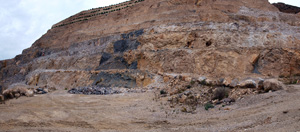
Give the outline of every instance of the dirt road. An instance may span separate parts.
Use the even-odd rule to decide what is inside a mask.
[[[293,132],[300,131],[300,86],[290,86],[288,90],[284,90],[275,92],[245,97],[244,99],[238,100],[235,104],[222,108],[221,105],[206,112],[202,106],[197,108],[196,114],[187,113],[183,113],[179,111],[173,110],[163,101],[157,101],[153,100],[154,96],[153,92],[139,93],[128,93],[116,95],[97,96],[77,95],[72,95],[63,90],[58,90],[52,93],[45,95],[39,95],[31,98],[23,97],[18,99],[10,100],[4,104],[0,104],[0,131],[5,131],[12,132],[16,131],[33,132],[71,132],[76,131],[80,132],[95,131],[112,132],[123,131],[134,132],[147,131],[151,132],[164,131],[180,132],[205,131],[210,131],[214,132],[219,131],[260,131],[267,132],[265,131]]]

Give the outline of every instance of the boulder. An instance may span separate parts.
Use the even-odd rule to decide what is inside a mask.
[[[33,97],[34,95],[34,94],[33,90],[28,90],[25,95],[25,96],[29,97]]]
[[[7,89],[3,91],[3,96],[6,98],[14,98],[13,93],[12,95],[12,90],[11,89]]]
[[[18,88],[18,92],[19,92],[21,96],[26,95],[28,93],[28,89],[26,88]]]
[[[43,89],[47,94],[49,91],[49,90],[45,88]]]
[[[239,83],[238,79],[234,79],[230,82],[229,87],[233,88],[237,87],[237,86]]]
[[[185,90],[184,95],[188,96],[192,94],[192,92],[190,91],[186,91]]]
[[[15,93],[14,96],[16,98],[18,98],[22,95],[19,93]]]
[[[259,90],[263,90],[263,87],[264,79],[259,78],[258,83],[258,88]]]
[[[203,76],[201,78],[200,76],[197,80],[199,83],[205,85],[206,84],[206,80],[207,78]]]
[[[214,81],[210,80],[211,79],[206,79],[205,81],[205,85],[214,85],[215,84]]]
[[[184,81],[189,82],[190,82],[194,79],[192,77],[184,76],[183,79],[184,77]]]
[[[271,91],[269,90],[275,91],[280,90],[284,88],[284,84],[276,79],[268,79],[264,81],[263,84],[263,90],[266,92]]]
[[[231,104],[229,103],[235,102],[235,99],[231,98],[226,98],[221,101],[226,104]]]
[[[230,86],[231,82],[232,81],[228,79],[224,79],[222,83],[223,86],[228,87]]]
[[[255,80],[251,79],[246,79],[248,80],[245,80],[239,83],[238,86],[241,88],[256,88],[257,84],[256,84]]]

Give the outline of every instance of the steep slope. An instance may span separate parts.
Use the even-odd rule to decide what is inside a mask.
[[[10,60],[0,61],[1,79],[1,86],[5,89],[16,83],[22,83],[32,87],[36,86],[40,87],[45,85],[62,89],[93,85],[108,87],[129,87],[164,86],[168,81],[164,77],[172,78],[180,75],[186,78],[196,78],[204,76],[213,80],[224,78],[230,83],[234,79],[242,80],[251,77],[259,77],[263,78],[278,77],[285,78],[286,81],[290,81],[300,76],[300,57],[299,53],[300,43],[300,16],[280,12],[266,0],[148,0],[135,2],[131,1],[109,7],[92,9],[75,15],[55,25],[29,48],[23,51],[23,53]]]
[[[296,14],[300,12],[300,8],[295,6],[290,5],[282,3],[273,3],[274,6],[278,8],[281,12],[290,13]]]

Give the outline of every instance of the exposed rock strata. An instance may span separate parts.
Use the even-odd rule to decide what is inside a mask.
[[[211,83],[222,78],[226,78],[226,85],[234,84],[235,80],[243,80],[248,77],[275,78],[282,77],[288,80],[300,76],[300,15],[287,14],[279,12],[277,8],[269,4],[267,0],[235,0],[231,1],[217,0],[172,0],[147,0],[138,3],[121,11],[116,11],[106,14],[93,16],[87,20],[59,26],[55,26],[39,39],[29,48],[24,50],[22,54],[17,56],[13,59],[0,61],[1,85],[4,89],[15,83],[24,83],[32,87],[46,85],[60,89],[96,85],[100,86],[129,87],[164,86],[164,76],[169,75],[187,76],[185,78],[197,78],[204,76],[211,79]],[[80,13],[71,17],[73,19],[80,17]],[[59,23],[66,23],[71,20],[69,18]],[[96,8],[88,12],[96,11]]]

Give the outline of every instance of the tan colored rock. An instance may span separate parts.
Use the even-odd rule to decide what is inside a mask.
[[[145,87],[155,82],[153,79],[149,78],[145,78],[143,81],[143,83],[142,87]]]
[[[14,96],[16,98],[18,98],[22,95],[19,93],[15,93]]]
[[[266,92],[271,91],[275,91],[283,89],[285,87],[284,84],[276,79],[266,79],[263,83],[264,91]]]
[[[180,103],[184,103],[186,101],[187,97],[186,95],[182,95],[180,99],[179,100]]]
[[[193,78],[188,76],[184,76],[183,78],[185,79],[183,80],[190,83],[191,82]]]
[[[34,95],[34,94],[33,90],[28,90],[26,94],[24,95],[27,97],[33,97]]]
[[[197,6],[200,6],[202,1],[204,0],[197,0],[196,3]]]
[[[18,92],[22,95],[26,95],[27,94],[29,90],[26,88],[18,88]]]
[[[47,93],[50,91],[46,88],[42,89]]]
[[[223,86],[229,87],[232,81],[230,80],[232,79],[226,78],[225,78],[222,83]]]
[[[241,88],[256,88],[257,86],[256,82],[252,79],[248,79],[246,80],[242,81],[237,85]]]
[[[165,83],[169,82],[170,78],[166,76],[164,77],[163,78],[163,79]]]
[[[259,54],[254,54],[250,56],[250,64],[251,62],[254,66],[254,63],[258,61],[259,57]]]
[[[214,85],[214,82],[210,79],[206,79],[205,82],[206,85]]]

